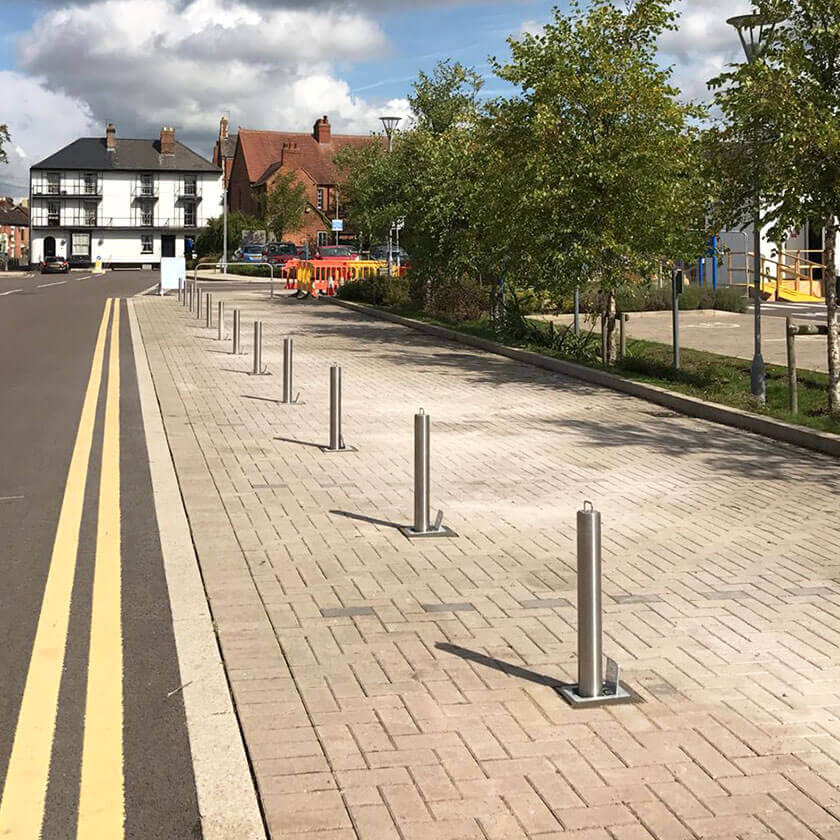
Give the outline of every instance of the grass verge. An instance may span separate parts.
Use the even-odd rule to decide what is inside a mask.
[[[432,317],[408,306],[375,307],[389,312],[548,356],[606,371],[624,378],[654,385],[683,394],[822,431],[840,434],[840,423],[828,415],[827,392],[828,377],[824,373],[802,370],[798,371],[799,391],[799,415],[794,417],[788,409],[787,368],[779,365],[767,365],[766,372],[767,405],[761,406],[750,395],[750,361],[686,348],[681,349],[681,368],[678,372],[672,365],[672,349],[670,345],[644,340],[628,339],[628,354],[625,359],[611,366],[562,354],[535,343],[516,340],[496,334],[488,320],[457,322]]]

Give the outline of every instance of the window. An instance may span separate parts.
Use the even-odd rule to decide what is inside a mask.
[[[92,226],[97,224],[97,204],[94,202],[89,202],[87,200],[84,204],[83,215],[84,224]]]
[[[193,175],[186,175],[184,178],[184,196],[197,196],[197,176]]]
[[[58,202],[49,202],[47,209],[47,222],[49,226],[58,226],[60,223],[60,206]]]
[[[90,233],[73,233],[71,242],[72,254],[75,255],[80,255],[89,256],[90,252]]]
[[[47,194],[56,195],[60,193],[60,187],[61,177],[59,172],[49,172],[47,175]]]
[[[317,244],[320,246],[327,245],[329,242],[329,232],[325,231],[318,231],[317,236]]]
[[[141,226],[153,226],[153,218],[154,214],[152,205],[146,204],[141,208]]]
[[[192,227],[196,226],[196,209],[193,204],[189,204],[184,207],[184,223],[185,227]]]
[[[141,254],[153,254],[153,239],[152,235],[141,235]]]
[[[318,210],[324,210],[324,190],[321,188],[317,188],[317,203],[316,205]]]
[[[154,195],[154,181],[152,173],[143,173],[140,177],[140,196],[151,197]]]
[[[88,195],[97,195],[97,174],[92,172],[84,173],[84,193]]]

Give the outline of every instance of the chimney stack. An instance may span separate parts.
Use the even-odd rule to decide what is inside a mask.
[[[108,152],[116,152],[116,130],[113,123],[109,122],[106,129],[106,148]]]
[[[313,135],[317,143],[322,144],[328,144],[331,140],[331,127],[327,116],[325,115],[320,119],[318,119],[314,125]]]
[[[219,138],[224,139],[228,137],[228,127],[229,123],[226,116],[222,116],[220,122]]]
[[[161,128],[160,137],[160,154],[171,156],[175,154],[175,133],[174,128],[165,126]]]

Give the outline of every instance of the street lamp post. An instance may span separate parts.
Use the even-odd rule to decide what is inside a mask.
[[[756,186],[754,219],[753,220],[753,243],[754,251],[753,260],[754,284],[753,288],[754,308],[754,356],[751,368],[751,392],[754,398],[762,404],[766,403],[766,372],[762,352],[761,299],[761,207],[759,190]],[[729,18],[726,22],[736,29],[746,56],[747,62],[751,64],[758,60],[766,48],[768,40],[779,20],[758,14],[748,14]]]
[[[395,116],[383,116],[379,118],[383,125],[388,141],[388,154],[390,155],[393,150],[393,138],[396,130],[402,118]],[[394,225],[392,223],[389,229],[388,240],[388,272],[389,276],[393,276],[393,250],[392,246],[393,240],[393,231]]]

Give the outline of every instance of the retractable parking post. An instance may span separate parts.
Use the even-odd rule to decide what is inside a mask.
[[[219,300],[218,305],[218,322],[217,326],[218,330],[217,334],[218,338],[218,341],[222,341],[224,337],[224,302]]]
[[[240,353],[240,344],[241,314],[239,309],[234,309],[233,314],[233,326],[232,349],[232,354],[237,355]]]
[[[602,526],[601,515],[588,500],[577,514],[577,562],[578,584],[577,588],[578,634],[578,684],[562,686],[559,690],[562,696],[573,706],[626,702],[632,699],[631,694],[620,683],[618,664],[608,659],[606,677],[604,670],[602,615]]]
[[[292,338],[285,338],[283,344],[283,394],[282,403],[288,405],[293,405],[300,404],[299,399],[299,395],[293,398],[293,365],[294,343]]]
[[[265,372],[262,365],[262,322],[255,320],[254,325],[253,367],[252,375],[263,375]]]
[[[206,295],[206,304],[205,308],[206,322],[206,329],[212,329],[212,294],[208,292]]]
[[[400,528],[404,535],[410,538],[427,537],[450,537],[458,535],[442,524],[444,511],[438,511],[435,521],[431,522],[430,509],[431,471],[430,440],[430,416],[421,408],[414,418],[414,525]]]
[[[328,447],[322,447],[322,451],[332,453],[356,451],[353,447],[346,446],[343,439],[341,424],[342,420],[341,391],[341,368],[333,364],[330,369],[330,442]]]

